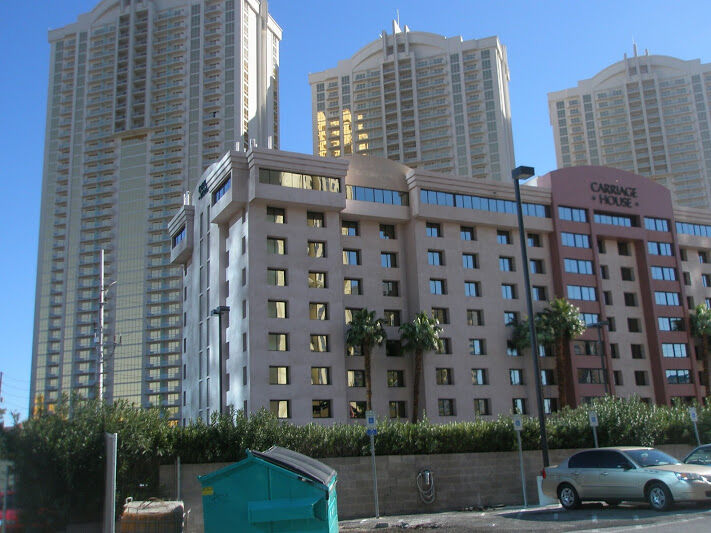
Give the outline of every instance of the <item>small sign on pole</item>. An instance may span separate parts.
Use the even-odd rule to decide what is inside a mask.
[[[518,449],[519,453],[520,471],[521,478],[524,507],[527,507],[527,503],[526,486],[522,451],[521,432],[523,428],[523,423],[521,415],[515,414],[512,418],[513,426],[517,437]]]
[[[589,411],[588,415],[589,417],[589,422],[592,429],[593,433],[595,448],[599,447],[598,443],[598,439],[596,429],[598,426],[598,419],[596,411]]]
[[[697,442],[697,445],[700,446],[701,444],[697,426],[698,417],[697,414],[695,407],[689,407],[689,412],[690,418],[693,424],[696,438]]]
[[[377,433],[376,422],[376,416],[374,411],[368,410],[366,413],[366,432],[370,440],[370,446],[373,482],[373,487],[376,518],[379,518],[379,508],[377,484],[376,466],[374,444],[374,437]]]

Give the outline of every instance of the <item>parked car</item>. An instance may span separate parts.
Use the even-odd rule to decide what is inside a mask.
[[[657,511],[667,510],[676,502],[711,501],[711,467],[694,464],[685,464],[660,450],[644,447],[612,447],[594,449],[578,452],[559,465],[543,468],[542,492],[548,497],[557,498],[565,509],[575,509],[583,501],[602,501],[615,506],[622,501],[646,501]]]
[[[4,526],[7,531],[20,531],[25,529],[20,523],[18,519],[18,513],[15,502],[15,493],[11,490],[6,493],[0,491],[0,527]],[[3,505],[5,505],[6,512],[3,512]]]
[[[682,462],[686,464],[696,464],[700,465],[711,466],[711,444],[706,444],[698,447],[693,450],[684,458]]]

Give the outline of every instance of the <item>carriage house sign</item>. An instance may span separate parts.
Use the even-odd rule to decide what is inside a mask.
[[[615,206],[619,207],[630,208],[638,206],[637,197],[637,187],[628,187],[616,184],[601,183],[597,181],[593,181],[590,185],[590,191],[597,194],[592,197],[593,201],[597,199],[600,204],[608,206]]]

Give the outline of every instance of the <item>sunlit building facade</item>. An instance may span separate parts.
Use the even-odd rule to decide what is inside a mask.
[[[677,205],[711,208],[711,64],[702,64],[698,59],[687,61],[667,56],[638,54],[636,48],[633,55],[604,69],[590,79],[580,81],[576,87],[550,93],[548,97],[550,118],[555,140],[558,168],[585,165],[603,165],[624,169],[648,177],[670,189]]]
[[[514,157],[508,87],[509,76],[506,47],[495,37],[466,41],[459,37],[447,38],[432,33],[414,32],[393,22],[392,34],[383,31],[379,39],[365,46],[348,59],[339,61],[337,67],[309,75],[312,98],[313,155],[336,157],[354,154],[379,156],[421,168],[480,179],[508,180],[510,169],[514,167]]]
[[[375,157],[326,158],[255,148],[246,153],[231,151],[204,174],[194,194],[169,223],[173,263],[184,267],[183,386],[183,421],[206,419],[221,408],[255,412],[263,408],[297,424],[359,421],[365,414],[364,362],[359,349],[345,346],[344,331],[355,310],[367,308],[386,321],[387,341],[372,351],[373,408],[379,416],[401,419],[413,416],[413,357],[403,353],[398,328],[422,310],[436,316],[443,329],[441,350],[425,354],[419,405],[433,422],[486,419],[513,412],[536,414],[535,378],[529,349],[518,350],[508,324],[527,316],[522,268],[530,268],[534,309],[541,312],[555,297],[564,297],[577,306],[586,324],[609,322],[601,331],[603,351],[593,326],[565,346],[567,396],[575,406],[608,392],[624,398],[635,395],[651,403],[699,400],[705,396],[705,373],[689,328],[689,313],[696,304],[711,304],[711,216],[707,211],[673,206],[669,190],[644,177],[607,167],[581,167],[558,170],[536,179],[536,186],[522,186],[529,264],[522,265],[513,185],[440,174]],[[557,410],[559,396],[555,357],[544,348],[539,355],[545,411]]]
[[[278,72],[281,29],[268,14],[265,0],[104,0],[72,24],[49,32],[51,48],[31,384],[31,409],[43,403],[51,408],[64,392],[91,398],[97,396],[100,250],[105,250],[106,297],[104,337],[105,399],[126,399],[140,406],[164,406],[172,418],[179,419],[182,270],[170,264],[170,244],[164,228],[204,169],[236,144],[278,147]]]

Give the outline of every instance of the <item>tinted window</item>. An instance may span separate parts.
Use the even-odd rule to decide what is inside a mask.
[[[626,452],[636,463],[643,467],[674,464],[679,464],[679,461],[675,458],[660,451],[655,449],[640,449],[638,450],[630,450]]]
[[[599,451],[600,459],[600,467],[608,469],[624,468],[626,466],[631,466],[630,462],[620,453],[615,451]]]
[[[569,459],[568,466],[570,468],[600,468],[600,452],[594,451],[584,451],[586,452],[581,452],[573,456]]]

